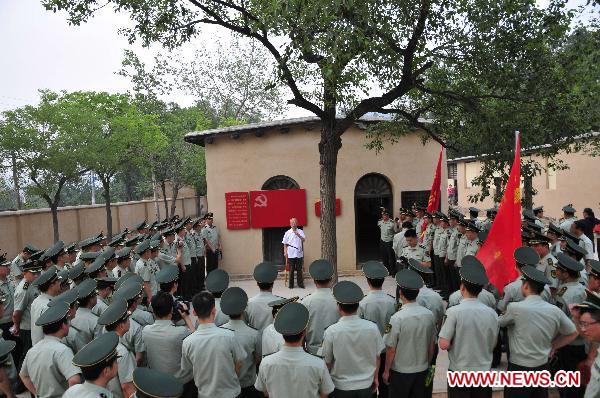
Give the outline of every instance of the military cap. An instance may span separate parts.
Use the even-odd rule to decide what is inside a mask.
[[[524,219],[532,221],[534,221],[537,219],[535,215],[531,209],[524,209],[522,213]]]
[[[595,277],[600,278],[600,261],[591,259],[592,260],[588,260],[590,267],[590,274],[594,275]]]
[[[563,234],[566,239],[569,240],[569,239],[573,241],[575,244],[579,244],[580,238],[569,231],[564,231],[563,229]]]
[[[175,214],[175,215],[171,217],[170,221],[174,223],[174,222],[178,222],[180,220],[180,216],[177,214]],[[211,212],[210,214],[212,214]]]
[[[4,253],[2,254],[0,254],[0,266],[10,266],[11,264],[11,263],[6,256],[8,254]]]
[[[404,208],[401,207],[399,210],[400,214],[402,215],[406,215],[408,210]]]
[[[150,249],[150,241],[148,240],[141,242],[135,249],[135,252],[139,255]]]
[[[572,240],[571,239],[567,239],[567,244],[565,248],[565,251],[573,254],[582,257],[588,254],[586,249],[582,247]]]
[[[550,239],[546,236],[541,233],[537,232],[534,232],[530,240],[530,244],[534,245],[539,244],[548,244],[550,243]]]
[[[69,306],[73,304],[79,297],[79,293],[77,288],[72,288],[62,293],[57,296],[52,298],[50,302],[48,303],[48,307],[51,307],[59,303],[63,302],[68,304]]]
[[[550,284],[550,282],[543,272],[536,269],[535,266],[530,265],[526,265],[521,268],[521,272],[524,278],[529,281],[544,285]]]
[[[424,283],[422,278],[418,273],[411,269],[403,269],[396,273],[395,280],[396,278],[396,283],[399,287],[403,289],[418,290],[422,287]]]
[[[115,287],[114,286],[117,281],[117,278],[111,277],[104,277],[102,278],[96,279],[97,283],[97,289],[103,289],[111,286]]]
[[[81,262],[79,262],[70,268],[69,273],[69,279],[70,279],[74,281],[85,275],[84,273],[85,269],[85,265]]]
[[[64,243],[61,239],[45,251],[44,256],[44,257],[48,259],[58,255],[61,254],[64,250]]]
[[[586,288],[586,298],[582,303],[574,306],[577,308],[585,309],[591,311],[600,311],[600,295]]]
[[[43,326],[53,324],[62,321],[67,315],[69,311],[70,307],[65,301],[61,301],[50,307],[43,312],[40,316],[35,323],[36,326]]]
[[[128,239],[124,242],[126,247],[132,247],[136,245],[143,237],[143,235],[139,234],[140,235],[136,235]]]
[[[555,265],[555,267],[574,272],[578,272],[583,270],[584,266],[578,261],[567,255],[563,253],[557,253],[556,256],[557,262]]]
[[[42,286],[47,284],[49,285],[53,282],[58,278],[58,271],[56,267],[54,266],[50,266],[46,271],[42,272],[40,276],[34,281],[31,284],[31,286]]]
[[[442,213],[440,213],[439,216],[440,221],[445,222],[449,222],[449,217]]]
[[[103,256],[98,256],[98,258],[87,268],[84,271],[85,274],[90,275],[101,271],[106,268],[105,267],[105,263],[104,258]]]
[[[289,298],[282,298],[272,301],[268,303],[268,306],[274,308],[280,308],[289,303],[297,301],[300,298],[297,296]]]
[[[486,271],[482,263],[474,256],[470,255],[466,255],[461,261],[461,267],[459,272],[461,279],[471,284],[479,286],[483,286],[487,285],[489,281],[487,276]]]
[[[480,232],[480,230],[474,222],[470,221],[468,221],[465,227],[467,231],[469,231],[476,232],[476,233]]]
[[[534,213],[538,213],[543,211],[543,206],[539,206],[537,207],[536,207],[532,209]]]
[[[93,245],[98,244],[101,242],[102,238],[101,236],[96,236],[81,241],[79,244],[80,248],[83,249]]]
[[[103,367],[117,359],[117,353],[116,348],[119,342],[119,336],[114,332],[106,332],[91,341],[78,351],[74,356],[72,360],[73,365],[82,368]]]
[[[576,210],[572,205],[573,204],[568,204],[563,207],[562,210],[564,213],[573,214],[577,211]]]
[[[93,261],[97,259],[100,255],[102,253],[98,251],[94,252],[87,252],[81,253],[80,257],[79,255],[80,260],[85,261]]]
[[[489,229],[483,229],[477,234],[478,238],[479,241],[483,243],[487,238],[489,233]]]
[[[405,214],[405,215],[409,216],[414,217],[416,216],[414,212],[412,210],[408,209]]]
[[[150,242],[149,247],[151,251],[153,251],[158,250],[162,241],[163,240],[156,240],[150,239],[149,242]]]
[[[530,231],[532,233],[541,233],[542,231],[542,226],[539,225],[534,222],[528,221],[527,223],[527,227]]]
[[[195,227],[203,220],[199,217],[198,217],[192,220],[192,227]]]
[[[96,293],[97,283],[95,279],[87,279],[81,283],[76,287],[78,290],[78,295],[80,299],[86,298],[95,294]]]
[[[564,231],[559,227],[554,224],[551,223],[549,226],[548,231],[549,232],[559,236],[559,237],[562,236]]]
[[[230,287],[225,290],[222,294],[220,304],[222,312],[227,315],[234,316],[242,314],[246,308],[248,300],[248,296],[244,290],[238,287]]]
[[[115,252],[115,256],[117,260],[118,261],[122,260],[126,258],[130,257],[131,249],[130,247],[126,247],[122,249]]]
[[[43,265],[41,260],[42,254],[43,256],[43,251],[39,251],[37,252],[32,254],[28,260],[22,265],[22,268],[23,272],[27,272],[38,273],[42,271]]]
[[[409,268],[421,274],[433,274],[434,271],[429,267],[426,267],[422,265],[419,261],[413,258],[409,258],[408,261]]]
[[[178,232],[184,229],[185,229],[185,220],[184,220],[175,225],[173,229],[174,229],[175,232]]]
[[[274,327],[276,331],[285,336],[297,335],[303,332],[307,327],[309,319],[309,313],[307,308],[302,303],[292,302],[285,305],[278,311],[274,321]]]
[[[318,281],[327,280],[332,278],[334,274],[334,269],[332,265],[329,261],[323,259],[319,259],[312,262],[309,267],[309,273],[314,280]]]
[[[114,236],[112,240],[108,243],[108,246],[113,247],[113,246],[117,246],[123,244],[125,240],[125,237],[121,235],[116,235],[118,236]]]
[[[138,274],[128,272],[120,277],[116,283],[115,285],[115,289],[117,290],[129,279],[133,277]]]
[[[162,232],[162,235],[166,237],[166,236],[173,235],[175,234],[175,230],[173,228],[170,228],[166,229],[166,230]]]
[[[147,228],[148,226],[146,222],[146,220],[143,221],[135,226],[134,228],[135,230],[139,230]]]
[[[72,243],[64,248],[67,253],[75,253],[77,250],[77,243],[75,242],[76,243]]]
[[[35,253],[41,250],[38,249],[38,248],[33,245],[29,244],[26,244],[23,250],[24,251],[28,252],[31,254]]]
[[[432,218],[436,218],[439,219],[441,215],[442,214],[438,211],[434,211],[433,213],[432,211]]]
[[[150,239],[153,241],[158,240],[162,240],[162,234],[161,232],[157,232],[153,235],[152,235]]]
[[[389,275],[389,273],[387,269],[381,262],[377,261],[368,261],[362,265],[362,269],[364,274],[366,278],[373,279],[383,279]]]
[[[470,223],[471,222],[463,217],[458,220],[458,224],[466,228]]]
[[[156,275],[156,279],[157,283],[161,284],[173,282],[177,280],[179,276],[179,268],[174,265],[165,265]]]
[[[479,213],[480,210],[477,208],[473,207],[469,207],[469,212],[472,213]]]
[[[1,340],[0,343],[0,364],[3,365],[7,364],[10,358],[9,355],[14,349],[16,346],[16,342],[11,340]]]
[[[527,243],[529,243],[531,239],[531,235],[529,231],[527,230],[522,230],[521,233],[521,240]]]
[[[143,289],[143,285],[135,280],[129,280],[120,286],[113,295],[113,298],[120,298],[126,301],[129,301],[141,296]]]
[[[204,218],[207,219],[213,219],[214,215],[212,212],[209,212],[205,214]]]
[[[113,301],[102,313],[98,318],[98,324],[107,326],[126,320],[130,314],[128,310],[128,306],[127,301],[120,297],[113,297]]]
[[[462,214],[452,209],[450,211],[449,209],[448,215],[449,219],[454,219],[458,221],[464,217]]]
[[[540,257],[536,251],[530,247],[523,246],[518,248],[514,251],[513,256],[516,262],[521,265],[530,265],[534,266],[540,261]]]
[[[222,292],[226,290],[229,284],[229,276],[227,272],[221,269],[215,269],[209,273],[206,277],[205,284],[207,290],[212,293],[217,293]],[[272,264],[268,264],[274,268],[276,273],[277,272],[276,268]],[[256,277],[256,268],[255,270],[255,279]],[[264,283],[270,283],[265,281]]]
[[[261,283],[272,283],[276,280],[278,273],[277,267],[273,264],[269,262],[263,262],[257,265],[256,265],[253,272],[253,276],[256,282]]]
[[[364,294],[361,288],[355,283],[351,281],[340,281],[334,285],[333,290],[332,288],[334,297],[338,303],[343,304],[357,304],[364,298]]]
[[[101,256],[104,258],[105,262],[106,263],[112,259],[116,257],[116,251],[114,247],[107,247],[101,252]]]
[[[133,382],[137,392],[136,396],[139,398],[145,397],[158,398],[178,398],[183,394],[184,388],[182,384],[176,378],[171,375],[151,369],[142,367],[137,367],[133,373]]]
[[[57,275],[60,280],[61,280],[61,284],[63,284],[70,283],[71,281],[69,277],[69,269],[67,269],[66,267],[59,271]]]

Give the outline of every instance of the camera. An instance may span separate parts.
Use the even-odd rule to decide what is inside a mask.
[[[189,303],[188,303],[181,298],[182,297],[175,296],[174,298],[173,305],[172,322],[175,324],[181,320],[182,318],[180,311],[184,312],[187,315],[189,315]]]

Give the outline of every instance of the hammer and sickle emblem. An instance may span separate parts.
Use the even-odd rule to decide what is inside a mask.
[[[255,198],[254,208],[255,207],[267,207],[267,199],[266,195],[262,194],[261,194]]]

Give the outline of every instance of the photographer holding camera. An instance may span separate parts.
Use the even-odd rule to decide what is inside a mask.
[[[222,248],[218,228],[213,225],[213,213],[207,213],[205,216],[206,223],[201,233],[205,244],[206,252],[206,272],[207,276],[213,270],[218,268],[218,260],[220,255],[222,258]]]

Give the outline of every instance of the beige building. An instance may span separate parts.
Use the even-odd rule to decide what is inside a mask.
[[[266,259],[282,265],[283,261],[281,240],[288,227],[287,223],[267,228],[227,229],[225,193],[278,189],[304,189],[306,193],[306,210],[305,267],[320,256],[320,234],[319,221],[314,204],[319,201],[319,161],[318,144],[320,137],[320,121],[314,117],[302,118],[232,127],[191,133],[186,136],[187,141],[205,146],[208,209],[215,215],[215,223],[220,229],[223,248],[222,268],[234,274],[251,274],[254,265]],[[342,137],[343,145],[339,153],[337,173],[337,196],[341,204],[341,212],[337,219],[338,265],[341,272],[355,271],[361,262],[378,258],[379,231],[377,225],[380,214],[380,206],[386,207],[396,215],[399,208],[409,206],[416,202],[426,203],[440,149],[440,145],[433,141],[423,145],[418,132],[406,135],[393,145],[388,145],[381,153],[366,149],[365,126],[383,119],[363,119],[348,130]],[[444,210],[446,207],[446,164],[442,168],[442,189]]]
[[[541,174],[532,178],[532,186],[538,193],[533,197],[534,207],[544,205],[545,215],[557,219],[562,217],[562,207],[567,204],[573,204],[577,212],[576,216],[581,217],[583,209],[587,207],[592,208],[598,217],[600,210],[600,179],[598,175],[600,159],[590,156],[583,152],[560,153],[558,158],[570,167],[565,170],[553,170],[549,168],[547,160],[536,154],[526,156],[522,155],[523,160],[532,158],[540,163],[543,168]],[[480,189],[472,184],[472,180],[481,173],[481,162],[473,157],[448,159],[448,166],[449,184],[454,183],[457,189],[457,203],[459,207],[466,208],[470,206],[475,206],[481,209],[486,209],[494,206],[493,198],[497,188],[492,183],[491,196],[482,201],[475,204],[469,202],[469,196],[479,193]]]

